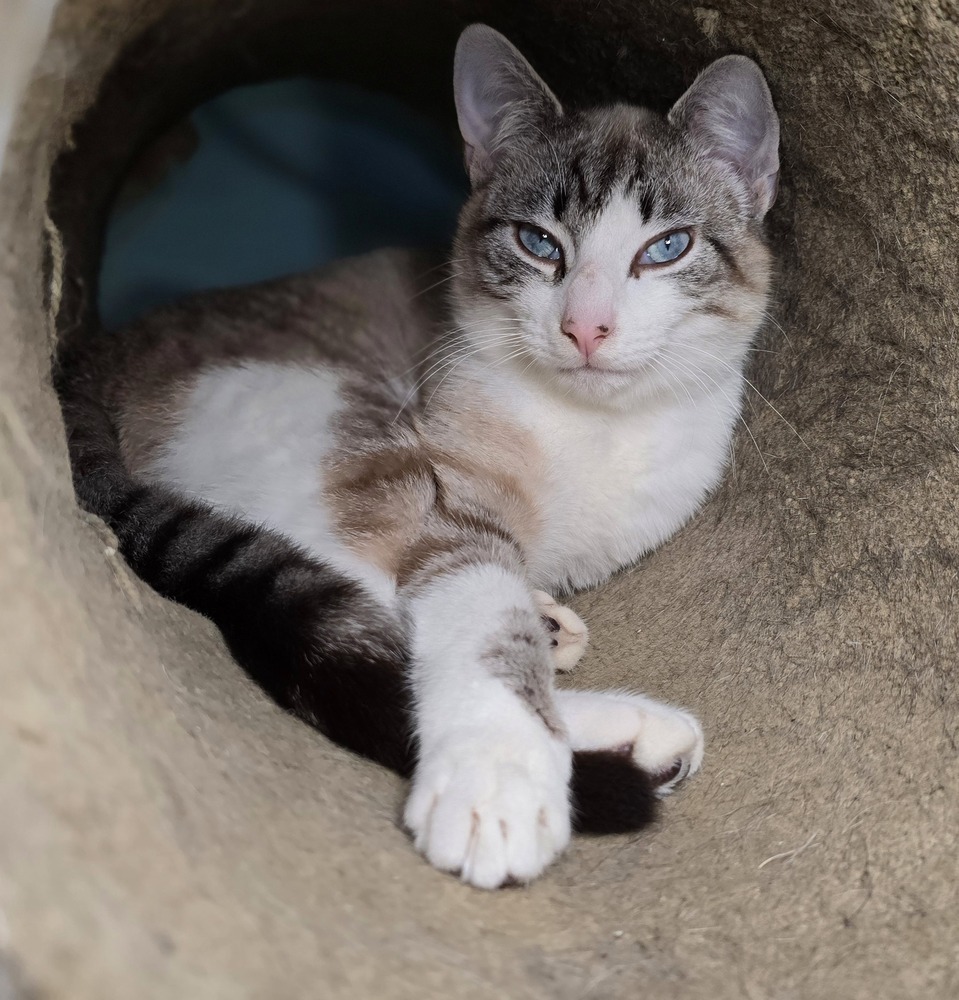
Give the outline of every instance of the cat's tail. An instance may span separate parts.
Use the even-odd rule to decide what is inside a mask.
[[[344,747],[409,777],[415,761],[411,695],[407,682],[408,654],[396,622],[357,584],[309,555],[286,537],[235,518],[162,487],[135,481],[122,462],[116,429],[107,410],[67,363],[60,366],[56,380],[69,435],[75,489],[82,507],[101,517],[116,534],[118,549],[135,572],[162,595],[205,615],[219,627],[234,658],[277,702]],[[627,832],[639,829],[653,820],[656,799],[650,778],[619,754],[579,753],[574,755],[572,790],[575,827],[584,832]]]
[[[118,550],[136,573],[161,594],[210,618],[220,629],[234,658],[276,701],[343,746],[407,776],[411,772],[414,754],[406,676],[406,653],[395,625],[359,585],[313,558],[286,537],[228,515],[204,503],[182,497],[174,490],[134,480],[122,461],[116,428],[106,407],[84,384],[84,363],[62,355],[56,379],[66,422],[75,490],[81,506],[102,518],[116,535]]]

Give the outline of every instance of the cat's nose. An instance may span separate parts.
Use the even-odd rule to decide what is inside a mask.
[[[602,342],[612,333],[613,329],[611,321],[595,322],[580,322],[568,315],[562,321],[561,328],[563,335],[575,343],[581,355],[586,360],[599,349]]]

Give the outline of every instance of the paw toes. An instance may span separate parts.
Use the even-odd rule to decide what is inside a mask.
[[[549,640],[555,668],[563,672],[571,670],[583,655],[588,643],[588,629],[580,617],[570,608],[557,604],[549,595],[539,591],[534,591],[533,595]]]
[[[489,816],[474,814],[476,818],[473,836],[461,868],[461,878],[466,882],[479,888],[488,889],[497,888],[505,882],[509,874],[506,849],[506,843],[499,821]]]
[[[683,780],[696,772],[701,765],[704,751],[704,739],[701,725],[690,713],[654,702],[647,701],[643,708],[644,719],[633,756],[651,776],[658,796],[667,795]]]
[[[417,842],[417,849],[421,848],[419,840],[429,829],[431,825],[432,813],[435,808],[438,796],[433,790],[422,788],[414,788],[407,800],[404,808],[403,817],[404,826],[415,834]]]
[[[566,845],[569,838],[569,805],[568,800],[569,750],[559,742],[548,753],[534,756],[529,762],[513,750],[496,760],[485,760],[479,748],[448,770],[449,765],[434,770],[427,768],[417,774],[405,813],[406,823],[413,833],[416,848],[439,870],[459,873],[462,880],[479,888],[492,889],[512,881],[524,883],[539,875]]]
[[[459,871],[475,837],[478,818],[467,803],[454,799],[446,798],[438,802],[430,818],[429,826],[416,839],[416,846],[427,858],[434,867],[444,871],[454,872]]]
[[[691,763],[689,758],[677,758],[672,764],[660,770],[653,772],[650,776],[657,796],[663,797],[671,793],[691,772]]]

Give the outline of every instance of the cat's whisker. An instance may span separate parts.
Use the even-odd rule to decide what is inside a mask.
[[[738,405],[738,401],[731,399],[728,392],[706,371],[698,368],[694,370],[688,365],[684,359],[678,357],[667,350],[670,362],[677,368],[693,379],[708,393],[709,389],[699,376],[707,378],[724,397],[729,401],[736,411],[737,418],[744,427],[756,450],[765,471],[769,474],[769,468],[762,450],[750,426],[743,416]]]
[[[671,373],[665,365],[660,363],[659,358],[652,358],[648,361],[662,377],[663,383],[670,391],[678,404],[682,406],[683,402],[677,391],[673,379],[669,377]],[[690,403],[694,405],[695,401],[687,386],[680,381],[679,385],[685,393]]]
[[[422,375],[416,380],[401,403],[399,409],[391,422],[391,427],[395,424],[406,408],[430,379],[447,367],[452,368],[468,355],[470,348],[461,348],[451,354],[447,353],[440,360],[436,362]],[[475,353],[479,351],[474,348]]]
[[[423,289],[420,290],[408,298],[407,302],[412,302],[424,295],[444,284],[462,275],[463,271],[455,271],[447,275]]]
[[[467,344],[485,342],[485,338],[489,338],[492,343],[504,335],[512,336],[514,332],[504,328],[500,330],[494,330],[482,331],[469,339],[456,330],[451,331],[447,339],[442,340],[439,344],[433,343],[416,354],[422,354],[424,350],[429,350],[430,353],[416,361],[406,369],[391,377],[400,378],[419,368],[434,358],[442,354],[447,354],[452,350],[458,350]]]
[[[724,387],[703,370],[692,366],[685,358],[672,352],[667,347],[663,352],[665,358],[681,373],[692,379],[705,393],[709,394],[715,390],[732,402],[731,398]],[[703,379],[707,377],[714,386],[712,391]],[[684,386],[688,394],[688,388]]]
[[[419,372],[414,382],[416,383],[428,377],[433,368],[442,365],[452,356],[462,351],[470,350],[468,344],[456,344],[456,342],[447,342],[438,346],[426,357],[418,361],[402,372],[396,374],[394,378],[402,378],[412,372]]]
[[[487,340],[477,343],[468,342],[463,346],[455,349],[433,364],[425,374],[420,377],[409,391],[390,425],[395,424],[406,408],[428,381],[447,369],[428,400],[427,406],[439,387],[458,365],[479,354],[489,346],[498,342],[510,343],[518,339],[518,334],[511,332],[496,334],[490,334]]]
[[[499,367],[516,358],[524,355],[528,355],[529,351],[527,347],[520,347],[520,348],[505,356],[497,359],[487,365],[487,368],[492,368]]]
[[[784,339],[791,351],[794,351],[794,346],[790,338],[782,324],[777,320],[769,310],[763,307],[758,307],[746,305],[742,307],[747,315],[756,316],[760,317],[777,329]]]
[[[425,354],[429,357],[442,350],[449,344],[461,338],[465,335],[469,335],[472,328],[466,325],[445,329],[421,348],[409,354],[410,359],[416,359]],[[487,328],[481,327],[476,329],[476,335],[480,336],[495,329],[505,328],[501,324],[518,324],[525,321],[517,318],[503,317],[496,321],[501,325],[495,328],[491,327]],[[405,371],[409,371],[416,367],[415,362]]]
[[[447,355],[432,365],[428,371],[417,379],[407,392],[391,424],[395,424],[406,408],[419,393],[429,380],[440,373],[445,369],[455,367],[461,360],[465,360],[465,353],[461,359],[460,352],[452,356]]]
[[[443,384],[452,374],[456,367],[480,353],[479,351],[464,358],[457,358],[455,363],[445,373],[435,387],[426,402],[426,408],[428,409],[433,399]],[[502,358],[496,359],[485,366],[486,370],[497,367],[513,358],[528,353],[526,347],[522,347]]]
[[[536,362],[536,356],[531,354],[530,359],[527,363],[522,370],[521,374],[525,375],[529,370]]]
[[[442,376],[433,389],[424,406],[424,409],[428,410],[434,398],[439,390],[456,368],[469,358],[457,359]]]
[[[480,326],[464,325],[447,329],[440,334],[432,345],[437,349],[441,350],[446,346],[460,341],[464,342],[475,341],[489,334],[497,334],[507,331],[514,331],[525,323],[521,318],[499,317],[494,326]]]
[[[502,336],[514,333],[507,328],[498,330],[491,330],[469,337],[461,334],[452,336],[435,345],[428,355],[417,360],[406,372],[413,370],[423,365],[436,356],[471,345],[489,342],[494,342]]]
[[[466,258],[447,258],[421,272],[417,276],[417,281],[443,268],[466,262]]]
[[[799,431],[765,395],[737,368],[728,362],[703,349],[690,345],[683,345],[687,349],[691,349],[727,367],[731,373],[735,373],[780,419],[793,433],[807,450],[812,454],[812,450]]]

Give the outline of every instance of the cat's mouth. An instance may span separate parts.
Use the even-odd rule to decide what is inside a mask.
[[[591,399],[605,398],[623,393],[630,394],[644,386],[655,383],[656,377],[656,366],[641,362],[630,365],[618,365],[598,364],[592,361],[588,363],[581,363],[577,365],[562,365],[554,368],[555,375],[560,383],[565,385],[567,391],[584,395]]]
[[[633,368],[619,368],[600,366],[587,362],[579,365],[559,367],[559,371],[568,377],[597,380],[609,377],[613,378],[617,377],[621,378],[625,377],[634,378],[639,374],[638,370]]]

